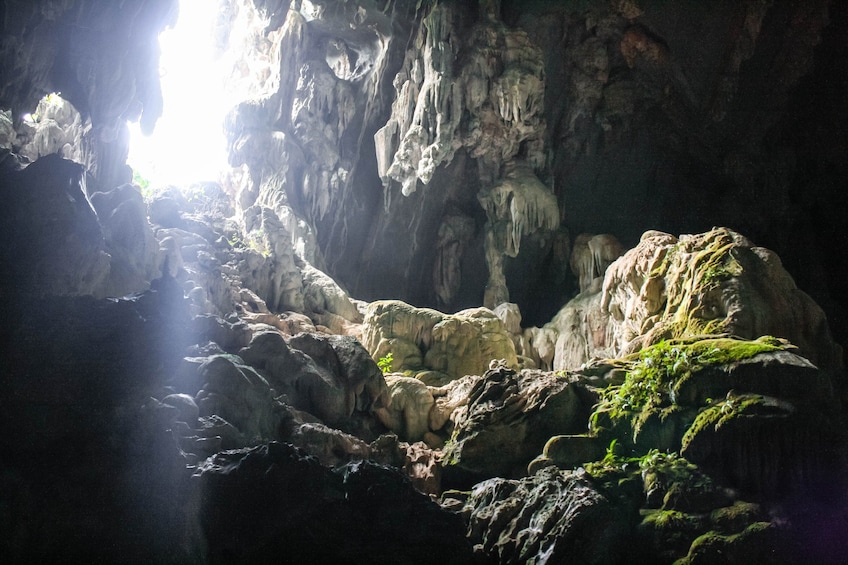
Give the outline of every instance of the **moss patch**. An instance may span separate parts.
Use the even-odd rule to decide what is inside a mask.
[[[668,291],[664,312],[660,317],[660,321],[649,337],[649,343],[664,339],[673,339],[700,334],[717,334],[726,330],[724,315],[717,306],[717,292],[726,281],[743,274],[743,266],[735,255],[738,244],[731,231],[724,229],[715,229],[709,232],[682,240],[668,249],[660,264],[650,272],[650,276],[665,279],[665,287]]]
[[[757,563],[765,555],[769,555],[775,551],[776,533],[775,528],[770,522],[754,522],[741,532],[729,535],[724,535],[714,531],[710,531],[694,540],[686,557],[677,561],[674,565],[691,565],[721,563]]]
[[[601,399],[590,418],[590,429],[595,433],[608,432],[624,441],[634,442],[644,424],[653,416],[658,416],[661,422],[676,412],[675,393],[679,386],[694,374],[707,367],[729,364],[750,358],[761,353],[781,350],[792,346],[777,338],[767,336],[752,341],[740,340],[727,337],[693,338],[660,342],[620,361],[626,369],[626,376],[623,385],[607,387],[601,394]]]
[[[717,431],[734,418],[745,416],[768,415],[774,414],[783,415],[794,410],[792,406],[785,402],[759,394],[744,394],[738,395],[729,393],[725,399],[714,403],[705,409],[698,415],[693,423],[683,436],[681,444],[684,450],[699,433],[706,429]]]

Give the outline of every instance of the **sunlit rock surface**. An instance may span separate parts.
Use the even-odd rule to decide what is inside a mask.
[[[501,320],[492,312],[485,308],[470,309],[451,315],[428,309],[416,308],[399,301],[379,301],[369,304],[365,314],[363,336],[363,343],[376,359],[392,354],[394,360],[392,369],[396,371],[434,372],[423,378],[435,384],[469,375],[480,375],[493,359],[503,359],[509,367],[517,367],[515,347]]]
[[[69,2],[41,1],[10,4],[4,7],[3,38],[0,44],[0,65],[3,69],[0,85],[0,107],[14,109],[16,124],[23,113],[36,112],[40,123],[22,128],[33,130],[33,139],[26,135],[17,141],[28,146],[24,152],[31,157],[61,150],[64,156],[85,164],[92,177],[87,187],[92,191],[107,191],[130,180],[131,173],[125,162],[128,149],[127,120],[140,121],[144,130],[150,132],[161,114],[163,104],[158,71],[159,51],[155,37],[176,16],[177,4],[174,0],[150,0],[137,3],[132,9],[104,0],[76,0]],[[60,93],[81,115],[70,120],[55,115],[56,104],[38,105],[39,99],[51,93]],[[62,134],[45,136],[47,128]]]
[[[827,371],[843,366],[841,348],[833,341],[823,312],[805,292],[799,290],[775,253],[752,243],[741,235],[726,228],[718,228],[706,233],[676,237],[661,232],[645,232],[640,244],[608,267],[601,287],[595,284],[566,305],[547,326],[559,333],[554,364],[555,369],[575,368],[594,357],[615,358],[635,351],[664,339],[692,337],[704,334],[729,334],[749,339],[770,335],[786,338],[799,347],[802,354]]]

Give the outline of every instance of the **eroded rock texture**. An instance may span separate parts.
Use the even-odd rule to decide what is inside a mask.
[[[467,516],[469,537],[477,546],[478,551],[499,563],[613,563],[626,561],[628,549],[614,543],[629,527],[633,514],[598,492],[584,474],[548,469],[532,477],[519,480],[492,479],[477,484],[461,503],[461,512]]]
[[[200,528],[207,541],[208,563],[272,563],[284,556],[288,559],[345,563],[469,563],[472,559],[471,545],[462,534],[461,520],[418,493],[396,472],[373,463],[359,462],[331,471],[292,446],[273,443],[256,448],[222,453],[208,460],[199,468],[196,479],[200,484]]]
[[[764,335],[783,337],[798,345],[802,354],[826,370],[839,370],[842,365],[842,350],[832,339],[824,313],[809,296],[798,288],[774,252],[755,245],[739,234],[723,227],[705,233],[678,237],[654,231],[644,233],[639,244],[609,266],[601,287],[599,281],[568,303],[545,327],[558,333],[553,365],[556,369],[575,368],[593,358],[617,358],[662,340],[723,333],[751,339]]]
[[[219,184],[167,188],[144,200],[128,180],[124,119],[139,119],[150,129],[160,110],[153,37],[173,16],[174,2],[45,1],[0,4],[0,128],[2,276],[0,281],[3,459],[0,465],[0,545],[13,563],[67,561],[230,563],[294,558],[339,562],[799,562],[844,562],[848,499],[843,365],[821,309],[793,283],[792,272],[841,322],[846,283],[831,266],[842,245],[846,56],[848,9],[836,2],[655,3],[651,2],[220,1],[217,34],[221,54],[237,52],[231,80],[254,93],[226,118],[233,171]],[[447,487],[469,489],[443,497],[451,516],[426,499]]]
[[[3,69],[0,90],[0,107],[13,109],[15,122],[19,121],[24,113],[36,110],[39,99],[48,94],[60,92],[82,116],[82,122],[73,139],[77,154],[93,176],[88,189],[107,191],[130,180],[131,173],[125,163],[128,149],[127,120],[140,120],[145,131],[151,131],[160,115],[163,104],[158,74],[159,51],[155,36],[176,17],[177,3],[173,0],[147,0],[129,5],[100,0],[82,0],[69,2],[44,1],[4,4],[2,43],[0,49],[0,65]]]
[[[387,5],[326,2],[259,7],[231,2],[231,11],[261,19],[261,64],[253,76],[261,94],[234,111],[229,126],[234,165],[244,163],[251,174],[241,193],[243,207],[257,202],[274,207],[293,232],[306,243],[305,255],[359,298],[392,298],[449,311],[482,304],[492,308],[505,301],[518,302],[529,324],[541,325],[578,284],[563,266],[571,238],[580,233],[610,233],[629,246],[648,228],[676,233],[703,231],[714,225],[729,225],[782,254],[793,249],[790,266],[820,273],[827,263],[818,249],[829,239],[809,232],[819,201],[796,205],[809,170],[820,187],[836,181],[845,165],[828,149],[816,157],[789,136],[792,127],[829,131],[839,139],[839,126],[805,112],[793,89],[815,79],[827,65],[825,51],[844,49],[844,39],[837,38],[845,11],[823,0],[803,5],[700,6],[688,2],[669,7],[634,2],[575,6],[565,3],[392,3]],[[822,300],[838,277],[804,278],[802,286]],[[820,95],[834,110],[832,94]]]

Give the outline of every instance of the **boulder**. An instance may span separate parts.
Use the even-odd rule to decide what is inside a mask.
[[[322,336],[315,334],[299,334],[286,340],[277,331],[264,331],[254,336],[250,344],[240,352],[240,356],[250,365],[257,368],[279,394],[285,395],[286,402],[295,408],[314,414],[325,424],[367,438],[375,433],[372,411],[388,403],[388,391],[382,374],[368,354],[354,339],[346,336]]]
[[[389,401],[386,405],[375,410],[375,414],[380,422],[405,441],[413,442],[422,440],[426,433],[430,431],[430,413],[435,403],[433,395],[429,389],[424,383],[417,379],[390,374],[385,377],[389,393]]]
[[[285,410],[281,402],[275,399],[276,393],[265,379],[252,368],[244,364],[241,358],[233,355],[214,355],[201,365],[198,370],[204,381],[203,388],[196,394],[196,401],[201,416],[206,417],[217,415],[232,425],[246,437],[254,441],[279,439],[281,432],[281,426],[286,418]]]
[[[110,266],[102,229],[84,191],[85,172],[82,166],[53,154],[39,159],[21,171],[7,172],[0,178],[0,189],[5,203],[0,212],[0,233],[3,243],[0,253],[0,262],[8,269],[0,283],[0,290],[5,296],[24,293],[34,295],[87,295],[104,296]]]
[[[460,517],[443,510],[426,496],[415,491],[409,481],[395,470],[369,462],[350,463],[334,471],[325,468],[314,458],[288,444],[271,443],[254,448],[220,453],[201,464],[195,477],[199,487],[199,524],[210,562],[273,563],[282,555],[291,560],[330,563],[469,563],[472,559],[471,545],[464,536]]]
[[[772,497],[808,490],[817,491],[821,485],[829,484],[836,489],[844,488],[845,478],[838,469],[845,469],[848,464],[848,453],[841,415],[803,401],[799,403],[759,394],[729,392],[725,398],[703,410],[683,437],[681,454],[733,487],[744,492]]]
[[[636,516],[622,508],[599,492],[583,471],[573,472],[547,468],[530,477],[518,480],[495,478],[476,484],[458,505],[450,505],[460,510],[468,524],[468,536],[479,554],[497,563],[620,563],[627,556],[627,546],[620,542],[628,532]],[[455,496],[448,492],[446,498]]]
[[[376,360],[391,353],[396,361],[392,370],[435,371],[447,374],[452,380],[466,375],[483,374],[492,359],[503,359],[508,366],[517,368],[517,358],[514,344],[502,321],[490,310],[482,308],[464,310],[452,315],[441,313],[431,309],[419,309],[399,301],[386,300],[371,303],[366,310],[362,342]],[[422,354],[421,365],[417,365],[419,358],[416,352]],[[399,348],[399,355],[394,354],[392,347]]]
[[[484,478],[497,476],[508,477],[523,476],[531,460],[540,453],[551,436],[584,432],[593,401],[585,387],[569,377],[529,370],[518,373],[504,366],[495,366],[475,382],[469,391],[466,403],[451,414],[453,431],[445,449],[445,479],[452,473],[461,476]]]
[[[565,306],[546,327],[555,330],[559,336],[553,365],[555,369],[574,369],[593,358],[617,358],[664,340],[711,335],[730,334],[747,340],[769,335],[787,339],[799,348],[798,353],[826,371],[838,371],[842,366],[841,348],[831,338],[824,313],[794,282],[773,252],[753,244],[741,235],[726,228],[717,228],[705,233],[676,237],[657,231],[644,232],[639,244],[607,267],[602,287],[589,287]]]
[[[109,278],[105,293],[110,296],[121,296],[146,289],[152,280],[160,275],[160,254],[159,245],[148,223],[141,195],[132,184],[125,184],[106,192],[96,192],[91,195],[91,203],[96,211],[106,242],[106,251],[111,255]],[[179,268],[178,262],[174,256],[174,267]],[[175,270],[168,274],[176,277],[177,271]]]

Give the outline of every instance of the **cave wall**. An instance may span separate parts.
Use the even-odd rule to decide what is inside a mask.
[[[547,1],[309,2],[224,0],[218,4],[220,49],[251,47],[245,56],[263,64],[243,65],[236,78],[255,83],[257,96],[235,108],[228,120],[232,164],[244,173],[235,184],[242,211],[257,203],[274,208],[307,260],[330,274],[358,299],[397,298],[447,311],[508,300],[520,304],[526,325],[543,324],[578,288],[566,264],[571,242],[581,233],[613,233],[629,248],[647,228],[690,234],[723,224],[778,252],[803,289],[824,305],[839,340],[845,342],[845,278],[831,257],[843,242],[846,113],[844,109],[847,9],[834,1],[774,2]],[[101,1],[43,2],[1,4],[3,33],[0,45],[0,105],[17,123],[45,93],[60,91],[82,114],[81,156],[88,173],[87,191],[108,190],[128,180],[124,119],[140,119],[146,130],[153,127],[161,109],[155,34],[176,17],[174,0],[118,4]],[[235,22],[254,26],[246,42],[237,45],[230,31]]]
[[[276,15],[267,26],[285,30],[296,43],[281,44],[280,89],[243,110],[231,126],[233,144],[251,148],[253,161],[262,160],[267,140],[275,138],[275,167],[250,166],[254,181],[242,205],[273,202],[305,220],[317,248],[311,259],[361,299],[396,298],[449,311],[481,303],[518,302],[528,324],[541,324],[576,291],[576,281],[563,266],[569,244],[579,233],[613,233],[630,248],[648,228],[680,233],[702,231],[716,225],[726,225],[779,252],[806,291],[828,307],[837,334],[844,340],[842,284],[823,251],[839,239],[839,181],[846,159],[839,146],[845,120],[838,94],[844,91],[839,53],[845,42],[844,8],[825,1],[807,2],[512,2],[341,3],[331,1],[294,4],[284,19],[285,2],[257,8]],[[518,166],[538,181],[541,192],[503,189],[504,182]],[[557,209],[550,211],[545,191],[555,197]],[[279,140],[284,138],[287,155],[280,160]],[[286,169],[284,181],[268,180]],[[538,204],[541,214],[533,214],[529,202]],[[498,212],[493,193],[505,207]]]
[[[1,2],[0,10],[0,108],[11,111],[15,123],[19,126],[24,114],[35,111],[40,99],[50,93],[59,93],[79,111],[86,124],[74,144],[81,149],[80,160],[85,164],[89,177],[88,192],[107,191],[131,180],[131,170],[126,166],[129,138],[126,120],[140,121],[143,131],[151,133],[162,111],[163,102],[159,80],[159,49],[156,37],[165,26],[174,22],[178,12],[177,0],[145,0],[131,3],[102,0],[40,0],[31,2]]]

